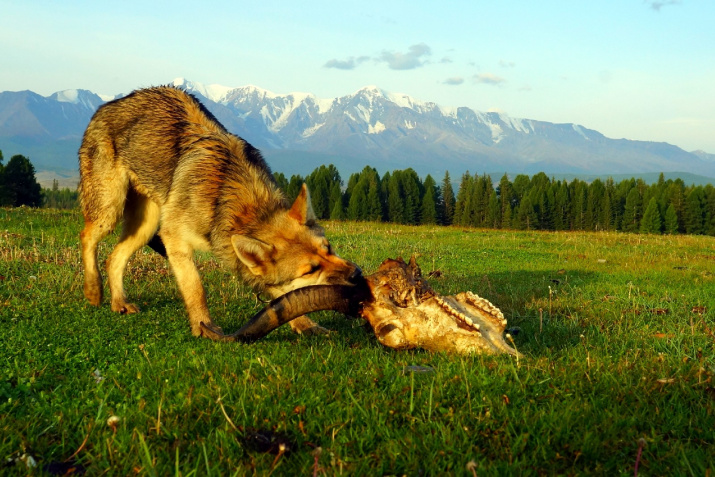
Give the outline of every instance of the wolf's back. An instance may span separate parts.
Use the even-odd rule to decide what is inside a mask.
[[[98,109],[86,130],[79,153],[80,169],[80,195],[83,203],[92,203],[93,190],[103,179],[126,175],[131,187],[160,204],[165,202],[171,191],[197,187],[208,188],[205,192],[214,195],[218,193],[215,187],[230,180],[245,181],[273,182],[270,170],[258,151],[240,138],[229,133],[196,98],[180,89],[169,87],[156,87],[136,91],[125,97],[107,103]]]

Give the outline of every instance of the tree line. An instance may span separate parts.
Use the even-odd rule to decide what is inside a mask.
[[[314,211],[318,219],[388,222],[403,224],[423,224],[452,225],[501,229],[566,231],[571,230],[599,231],[604,230],[657,234],[702,234],[715,236],[715,187],[710,184],[704,186],[686,185],[681,179],[665,180],[662,173],[656,183],[648,185],[641,179],[632,178],[615,183],[612,178],[587,182],[579,180],[555,180],[542,173],[531,176],[520,174],[511,180],[506,173],[495,185],[490,175],[463,173],[456,189],[448,171],[438,184],[430,174],[423,179],[412,169],[395,170],[380,176],[375,168],[367,166],[361,172],[351,174],[345,185],[335,165],[320,166],[307,176],[292,175],[289,180],[283,173],[274,173],[274,178],[290,201],[295,200],[304,181],[309,186]],[[78,206],[78,191],[60,187],[55,179],[51,189],[42,189],[36,180],[34,167],[26,156],[14,155],[5,166],[0,150],[0,206],[21,206],[63,208],[73,208]]]
[[[554,180],[542,172],[532,176],[518,175],[512,180],[505,174],[496,185],[488,174],[463,173],[456,194],[448,171],[439,184],[428,174],[423,181],[413,169],[396,170],[380,176],[375,168],[369,167],[351,175],[345,187],[336,166],[321,166],[305,177],[294,175],[289,179],[283,173],[274,173],[275,179],[291,201],[296,197],[303,182],[308,184],[315,213],[319,219],[393,222],[403,224],[430,224],[466,226],[499,229],[573,231],[618,231],[655,234],[696,234],[715,235],[715,187],[710,184],[704,186],[686,185],[681,179],[665,180],[662,173],[656,183],[648,185],[641,179],[630,178],[617,183],[611,178],[605,180],[597,179],[589,183],[581,180]]]
[[[36,179],[35,169],[29,158],[19,154],[12,156],[6,165],[3,164],[4,157],[0,150],[0,206],[18,207],[22,206],[70,209],[78,206],[78,191],[67,188],[60,189],[56,178],[51,189],[43,189]]]

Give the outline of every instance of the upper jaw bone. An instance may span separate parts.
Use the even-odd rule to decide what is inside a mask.
[[[445,312],[453,317],[459,322],[470,328],[474,329],[476,331],[480,332],[480,325],[476,323],[467,315],[456,308],[453,303],[439,296],[435,296],[434,299],[438,306]]]

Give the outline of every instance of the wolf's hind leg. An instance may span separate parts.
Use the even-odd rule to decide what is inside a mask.
[[[111,196],[107,197],[97,193],[89,198],[83,197],[84,202],[83,207],[85,222],[84,229],[80,232],[81,251],[84,268],[84,295],[92,305],[97,306],[101,304],[103,294],[102,279],[97,260],[99,242],[114,230],[121,212],[121,208],[124,202],[123,197]]]
[[[97,250],[99,241],[107,235],[113,228],[115,224],[108,225],[106,221],[93,221],[85,220],[85,226],[80,234],[80,238],[82,251],[82,258],[84,266],[84,294],[87,299],[92,305],[97,306],[101,304],[103,293],[101,276],[97,262]]]
[[[109,257],[106,264],[107,268],[109,286],[111,294],[111,310],[122,313],[135,313],[139,311],[139,307],[127,301],[123,285],[123,275],[130,257],[153,237],[159,226],[160,211],[158,205],[149,198],[131,189],[127,193],[127,198],[124,208],[124,223],[121,238]]]

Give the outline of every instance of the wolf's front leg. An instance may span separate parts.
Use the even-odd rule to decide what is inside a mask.
[[[193,250],[190,245],[171,238],[165,234],[161,237],[165,244],[168,259],[187,309],[192,333],[195,336],[202,336],[216,339],[215,335],[207,333],[201,326],[202,322],[220,331],[220,327],[214,325],[209,315],[205,292],[201,282],[199,273],[193,258]]]

